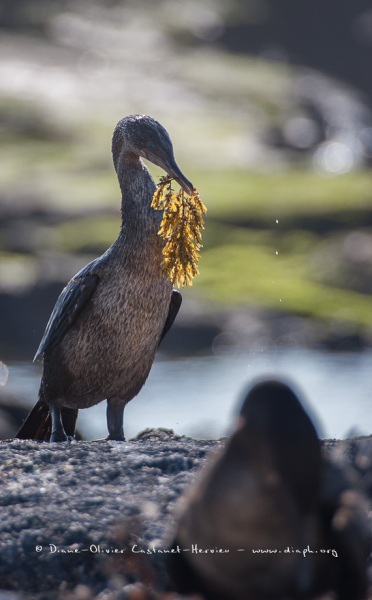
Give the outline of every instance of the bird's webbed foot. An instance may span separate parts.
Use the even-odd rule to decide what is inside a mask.
[[[123,433],[122,435],[109,434],[105,439],[107,441],[126,441],[126,440]]]
[[[76,440],[73,436],[67,436],[66,434],[62,435],[58,430],[57,432],[52,432],[49,442],[53,443],[56,442],[68,442],[70,443]]]

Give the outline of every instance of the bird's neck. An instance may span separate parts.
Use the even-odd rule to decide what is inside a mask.
[[[127,240],[135,240],[137,243],[146,244],[160,241],[157,233],[159,229],[162,217],[162,212],[151,208],[152,195],[157,187],[148,169],[139,157],[132,155],[124,155],[118,167],[117,172],[122,195],[121,210],[122,223],[120,235]]]

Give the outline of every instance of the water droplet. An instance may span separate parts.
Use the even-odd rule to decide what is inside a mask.
[[[277,218],[275,222],[276,222],[277,225],[279,222],[279,220]]]
[[[8,379],[9,373],[9,371],[7,367],[4,363],[0,361],[0,385],[3,386],[5,385]]]
[[[274,254],[279,255],[279,252],[277,251],[274,252],[276,253]]]

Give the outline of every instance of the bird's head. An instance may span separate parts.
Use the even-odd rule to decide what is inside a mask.
[[[130,115],[120,120],[114,131],[112,147],[114,163],[117,171],[120,157],[123,151],[134,156],[139,156],[144,158],[163,169],[168,175],[175,179],[187,194],[191,194],[193,190],[193,184],[183,175],[176,162],[174,156],[172,143],[169,134],[159,122],[152,118],[146,115]]]
[[[250,389],[243,403],[239,417],[235,437],[243,451],[246,447],[249,439],[253,440],[257,451],[274,465],[296,496],[300,496],[302,504],[310,503],[315,497],[320,478],[321,450],[317,432],[313,423],[303,406],[292,386],[283,381],[264,379],[255,383]]]

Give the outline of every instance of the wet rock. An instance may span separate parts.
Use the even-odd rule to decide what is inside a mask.
[[[89,591],[90,597],[125,598],[162,598],[166,579],[164,553],[174,527],[174,507],[181,493],[192,481],[211,451],[223,445],[225,441],[196,440],[174,435],[170,430],[147,430],[130,442],[81,442],[50,444],[31,441],[9,440],[0,443],[1,516],[0,531],[0,590],[6,590],[0,600],[18,600],[18,593],[31,593],[36,599],[64,597],[72,600],[81,596],[75,589]],[[367,482],[365,491],[371,494],[370,473],[372,438],[362,438],[347,442],[328,441],[324,443],[325,451],[335,455],[337,460],[348,464],[356,480]]]
[[[196,470],[202,465],[208,452],[224,442],[198,441],[173,435],[170,431],[146,431],[138,440],[127,442],[80,442],[68,444],[51,444],[17,440],[0,442],[1,503],[2,511],[0,557],[0,589],[28,591],[34,593],[53,593],[63,585],[72,588],[79,585],[89,586],[96,594],[110,584],[111,576],[108,572],[119,572],[128,586],[136,575],[132,574],[149,562],[155,582],[162,571],[160,550],[165,547],[166,532],[172,524],[172,511],[179,494],[192,479]],[[153,548],[152,554],[147,555],[148,548]],[[134,545],[139,553],[131,551]]]

